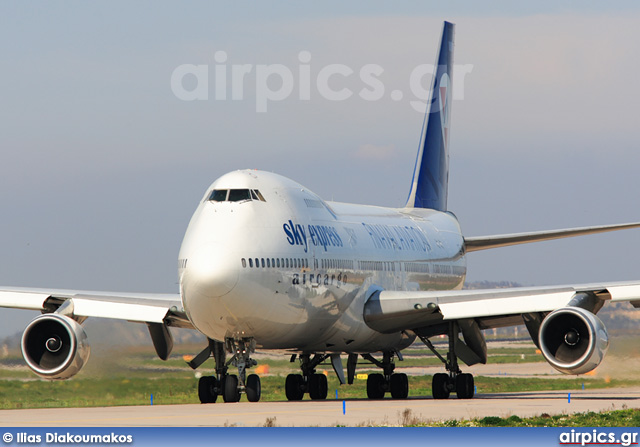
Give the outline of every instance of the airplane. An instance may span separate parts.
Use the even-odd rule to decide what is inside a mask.
[[[326,201],[301,184],[276,174],[254,170],[241,170],[222,175],[206,190],[186,230],[178,258],[179,293],[166,295],[0,287],[0,307],[30,309],[42,312],[26,326],[20,343],[25,362],[37,375],[47,379],[68,379],[79,372],[88,359],[91,350],[82,323],[91,316],[146,323],[157,355],[165,361],[174,347],[170,327],[190,328],[206,335],[209,344],[188,363],[194,370],[213,357],[216,373],[199,378],[197,395],[202,403],[214,403],[220,395],[224,402],[238,402],[244,393],[250,403],[261,400],[261,377],[247,372],[258,364],[252,356],[257,349],[283,351],[299,362],[300,374],[289,374],[284,382],[287,400],[298,401],[307,393],[312,400],[327,399],[327,378],[315,368],[329,360],[341,384],[353,384],[359,357],[368,361],[382,372],[367,375],[367,398],[406,399],[410,391],[407,374],[394,372],[403,350],[419,339],[443,362],[446,372],[433,375],[432,394],[434,399],[446,399],[454,392],[460,400],[474,397],[474,377],[460,369],[459,360],[469,366],[487,361],[486,329],[523,324],[549,364],[564,374],[584,374],[600,365],[610,342],[606,328],[596,314],[607,302],[627,301],[640,308],[640,281],[484,290],[462,290],[466,275],[466,255],[475,251],[602,232],[640,227],[637,223],[465,238],[456,217],[447,207],[454,37],[454,24],[445,21],[407,203],[399,209]],[[447,335],[449,344],[444,356],[433,346],[432,337]],[[347,355],[345,374],[341,356]]]

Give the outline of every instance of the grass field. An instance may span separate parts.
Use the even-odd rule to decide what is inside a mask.
[[[521,418],[514,415],[507,418],[492,416],[477,419],[465,420],[451,420],[439,422],[427,421],[415,416],[410,409],[406,409],[399,415],[399,425],[407,427],[419,427],[423,426],[436,427],[636,427],[640,426],[640,409],[625,409],[599,413],[591,412],[568,415],[552,415],[544,414],[530,418]]]
[[[155,405],[171,404],[198,403],[197,390],[198,376],[212,370],[205,369],[197,374],[186,365],[183,356],[199,351],[199,346],[180,346],[166,363],[156,358],[152,348],[146,347],[127,348],[117,352],[98,349],[92,353],[91,361],[75,378],[65,381],[47,381],[38,379],[25,365],[18,351],[11,353],[0,361],[0,409],[32,408],[137,405],[149,405],[152,396]],[[589,389],[640,385],[640,375],[628,379],[582,378],[547,378],[475,377],[478,394],[492,393],[552,390],[581,390],[584,382]],[[266,373],[262,375],[262,401],[285,401],[284,379],[287,374],[299,371],[297,363],[290,363],[286,355],[264,355],[258,361]],[[514,363],[545,362],[531,343],[513,343],[507,345],[501,344],[490,349],[490,363]],[[329,372],[329,398],[335,398],[336,389],[340,399],[357,399],[366,397],[366,380],[358,380],[351,386],[340,386],[330,365],[321,365],[320,370]],[[405,350],[405,360],[398,366],[435,365],[441,364],[434,356],[420,348]],[[410,396],[431,396],[431,376],[410,376]],[[624,353],[635,354],[637,338],[619,345]],[[376,368],[359,366],[358,372],[372,371]],[[210,368],[214,365],[210,361],[206,364]]]
[[[103,378],[87,378],[53,382],[37,380],[33,381],[7,380],[0,381],[0,409],[30,408],[103,406],[148,405],[153,394],[153,404],[175,404],[198,403],[197,390],[197,381],[193,376],[184,378],[127,378],[123,377]],[[490,378],[481,376],[476,378],[477,393],[491,393],[552,390],[581,390],[583,379],[544,379]],[[329,376],[329,398],[334,398],[336,389],[340,399],[366,398],[365,380],[358,380],[351,386],[340,386],[336,378]],[[286,401],[284,390],[284,376],[262,376],[262,401]],[[410,381],[410,396],[431,396],[431,376],[411,376]],[[595,379],[588,382],[589,389],[625,386],[640,385],[640,381],[612,380],[608,383],[604,380]]]

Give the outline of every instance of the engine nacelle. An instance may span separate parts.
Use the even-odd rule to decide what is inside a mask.
[[[84,328],[74,320],[66,316],[58,314],[44,314],[31,321],[23,333],[21,344],[23,356],[28,366],[39,376],[49,379],[67,379],[77,374],[89,358],[90,348]]]
[[[603,323],[596,315],[580,307],[567,307],[552,312],[545,318],[540,326],[539,335],[539,343],[543,356],[557,370],[566,374],[582,374],[592,371],[601,363],[608,349],[609,343],[609,336]]]

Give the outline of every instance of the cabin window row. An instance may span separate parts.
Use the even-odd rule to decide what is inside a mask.
[[[430,273],[430,269],[428,264],[424,263],[409,262],[405,263],[405,272],[420,273]]]
[[[379,261],[358,261],[359,269],[366,271],[395,271],[395,262]]]
[[[309,264],[308,259],[302,258],[242,258],[241,263],[243,268],[274,268],[297,269],[309,269]],[[436,264],[431,267],[425,263],[408,262],[403,264],[405,273],[414,273],[454,274],[460,276],[465,274],[465,267]],[[354,266],[356,261],[340,259],[316,259],[314,262],[314,268],[345,270],[355,270]],[[380,261],[357,261],[359,270],[364,271],[387,271],[396,272],[396,266],[394,262]],[[186,259],[184,263],[186,267]]]
[[[326,269],[349,270],[354,270],[354,260],[336,259],[322,259],[320,263],[321,264],[321,268]]]
[[[304,268],[308,268],[308,260],[303,258],[242,258],[241,263],[243,268],[292,268],[297,269]]]

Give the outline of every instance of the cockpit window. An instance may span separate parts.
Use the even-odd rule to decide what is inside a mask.
[[[231,189],[229,192],[228,200],[232,202],[237,202],[247,200],[252,200],[249,189]]]
[[[213,190],[209,198],[210,202],[211,201],[219,202],[226,201],[227,197],[228,190]]]
[[[266,201],[262,195],[259,190],[251,190],[254,191],[260,201],[266,202]]]
[[[212,191],[209,197],[209,201],[218,202],[230,201],[231,202],[238,202],[252,200],[267,202],[262,195],[258,190],[243,189],[217,190],[217,189]]]

